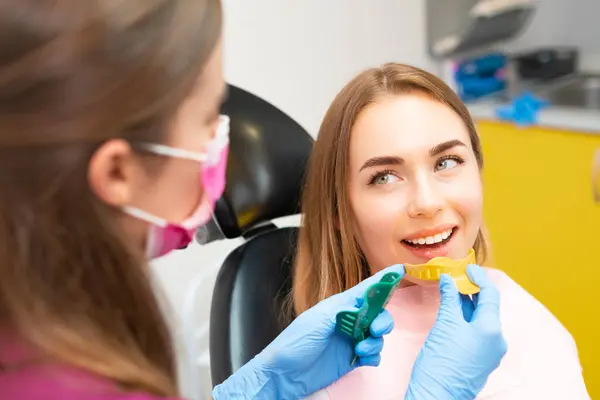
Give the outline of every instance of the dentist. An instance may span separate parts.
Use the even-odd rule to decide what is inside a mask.
[[[228,119],[218,115],[225,88],[222,70],[221,37],[221,8],[218,0],[75,0],[45,1],[3,0],[0,4],[0,318],[0,390],[7,399],[149,400],[178,398],[175,351],[161,304],[155,297],[147,261],[189,243],[196,229],[206,223],[224,188],[228,143]],[[384,337],[395,323],[384,310],[373,323],[370,338],[353,348],[348,341],[334,333],[335,316],[340,310],[355,309],[357,297],[361,297],[368,286],[389,270],[404,274],[403,266],[392,266],[346,292],[331,297],[302,314],[261,353],[212,392],[215,399],[300,399],[334,382],[352,369],[378,365]],[[469,276],[482,289],[475,304],[460,297],[451,279],[445,276],[440,283],[442,298],[438,319],[415,365],[407,399],[474,399],[507,350],[500,328],[498,292],[480,267],[469,266]],[[468,322],[463,316],[465,306],[473,313]],[[354,354],[360,361],[350,366]]]

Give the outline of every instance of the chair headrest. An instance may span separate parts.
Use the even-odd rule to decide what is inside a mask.
[[[214,219],[225,237],[230,238],[238,237],[254,228],[277,218],[298,214],[300,210],[300,199],[305,170],[314,141],[310,135],[295,121],[276,107],[262,99],[233,85],[229,85],[229,95],[222,107],[222,113],[230,116],[230,145],[227,169],[227,182],[225,191],[215,208]]]

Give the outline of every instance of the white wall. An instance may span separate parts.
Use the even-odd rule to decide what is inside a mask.
[[[225,75],[229,82],[261,96],[286,112],[312,134],[316,135],[321,118],[334,96],[348,80],[360,70],[389,61],[407,62],[428,69],[432,66],[426,54],[424,22],[424,1],[417,0],[224,0],[225,16]],[[184,251],[176,252],[154,263],[154,269],[173,306],[174,319],[183,319],[190,323],[190,318],[183,314],[186,290],[194,279],[204,280],[197,291],[202,294],[198,301],[199,309],[194,318],[199,326],[206,322],[216,269],[227,253],[237,245],[238,241],[211,244],[203,247],[194,244]],[[193,395],[192,389],[198,380],[208,386],[206,369],[200,373],[193,372],[187,376],[183,386],[187,394]],[[207,335],[194,341],[201,351],[207,347]],[[205,272],[205,278],[197,276]]]
[[[287,112],[311,133],[316,133],[323,113],[339,89],[361,69],[390,61],[406,62],[427,68],[431,65],[425,53],[424,2],[420,0],[251,0],[225,0],[226,10],[225,50],[226,76],[231,83],[258,94]]]

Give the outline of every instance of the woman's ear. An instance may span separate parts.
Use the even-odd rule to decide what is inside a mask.
[[[133,191],[134,180],[137,173],[133,150],[128,142],[122,139],[111,139],[103,144],[95,151],[90,160],[88,167],[88,182],[93,193],[106,204],[117,207],[127,205],[130,203]]]

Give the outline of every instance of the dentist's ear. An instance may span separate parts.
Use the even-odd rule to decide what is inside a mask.
[[[133,191],[133,180],[136,173],[136,167],[135,156],[129,143],[122,139],[111,139],[100,146],[94,153],[89,161],[87,174],[88,182],[93,193],[101,200],[107,204],[117,207],[126,205],[130,203]]]

